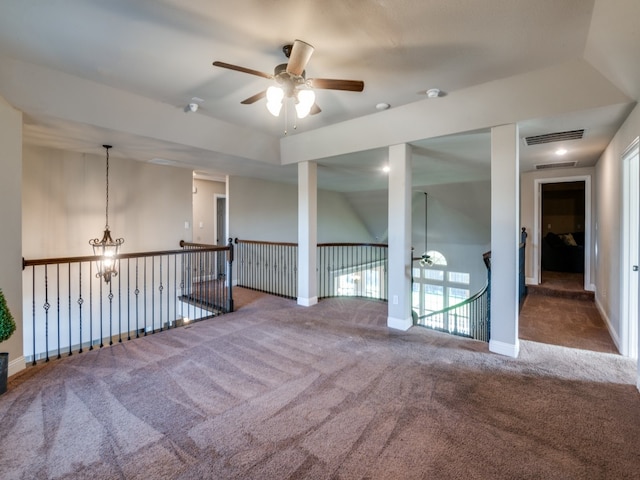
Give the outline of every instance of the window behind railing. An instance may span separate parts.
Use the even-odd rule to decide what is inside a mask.
[[[338,296],[357,296],[387,300],[387,246],[382,244],[330,243],[324,243],[317,246],[317,268],[318,294],[319,298]],[[298,246],[294,243],[253,241],[235,239],[236,247],[237,285],[243,287],[289,298],[297,298],[298,271],[297,266]]]
[[[388,300],[388,289],[387,278],[388,266],[387,245],[383,244],[330,243],[318,244],[318,298],[342,296],[351,296],[364,297],[384,300]]]
[[[456,335],[487,341],[489,337],[489,291],[487,286],[471,297],[469,287],[471,279],[470,273],[449,270],[446,260],[440,252],[428,252],[431,258],[438,259],[430,265],[422,265],[419,258],[413,258],[412,279],[412,304],[414,312],[414,324]]]
[[[124,254],[118,256],[118,274],[107,283],[100,277],[96,277],[96,262],[101,258],[93,256],[30,260],[24,260],[23,283],[25,320],[23,330],[25,359],[34,363],[38,360],[89,350],[182,325],[186,322],[202,319],[230,311],[233,307],[232,292],[228,283],[216,273],[220,265],[230,265],[232,247],[202,247],[193,249]]]

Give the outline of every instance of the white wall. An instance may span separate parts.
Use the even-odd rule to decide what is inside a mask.
[[[596,301],[603,315],[616,335],[620,335],[621,329],[621,314],[622,308],[620,300],[622,257],[621,242],[623,179],[623,166],[621,158],[624,151],[640,133],[640,107],[636,106],[607,148],[596,165],[596,181],[598,186],[595,197],[596,210],[595,239]]]
[[[225,195],[226,191],[226,186],[224,182],[214,181],[199,179],[194,180],[195,193],[193,193],[193,242],[216,245],[216,232],[215,203],[216,195]]]
[[[90,155],[38,147],[25,146],[23,158],[23,256],[28,259],[67,256],[93,255],[88,239],[102,236],[105,224],[105,155]],[[109,194],[109,226],[114,237],[124,237],[123,253],[172,249],[178,249],[180,239],[191,241],[192,199],[192,171],[185,169],[154,165],[117,158],[117,146],[110,151]],[[190,225],[185,230],[185,222]]]
[[[297,242],[298,233],[297,229],[298,193],[297,186],[243,177],[229,177],[229,233],[231,237],[246,240],[255,240],[279,242]],[[361,220],[357,216],[342,194],[335,192],[318,190],[318,242],[374,242]]]
[[[534,281],[534,255],[538,255],[538,260],[541,253],[541,238],[535,238],[534,232],[535,220],[535,184],[536,180],[547,180],[556,178],[579,177],[590,177],[592,193],[591,197],[592,219],[596,217],[595,212],[595,201],[597,186],[594,180],[595,169],[591,167],[580,168],[549,170],[545,170],[523,173],[521,176],[521,227],[526,228],[528,235],[525,253],[526,257],[525,274],[530,284]],[[593,240],[595,237],[595,222],[592,220],[591,231],[591,248],[589,252],[585,252],[585,255],[590,255],[591,260],[590,263],[591,267],[590,278],[594,279],[594,261],[595,249]]]
[[[2,233],[2,238],[0,252],[0,285],[12,315],[16,323],[16,331],[7,341],[0,343],[0,352],[9,352],[9,376],[25,368],[23,356],[22,302],[21,225],[21,167],[22,145],[22,114],[13,108],[0,97],[0,172],[0,222]]]
[[[425,245],[424,191],[428,193],[428,236],[427,249],[436,250],[443,254],[447,260],[447,271],[471,273],[470,295],[472,295],[483,288],[487,279],[487,270],[481,255],[491,249],[491,181],[479,181],[442,185],[435,185],[419,188],[414,188],[413,201],[412,227],[413,231],[412,240],[416,257],[422,255]]]

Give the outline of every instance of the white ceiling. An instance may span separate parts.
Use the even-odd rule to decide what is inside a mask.
[[[235,143],[258,144],[274,137],[276,149],[286,127],[289,135],[301,135],[339,123],[376,114],[375,104],[386,101],[394,109],[425,100],[425,90],[438,86],[449,98],[470,87],[580,59],[586,60],[626,96],[628,101],[541,118],[524,118],[519,125],[522,136],[585,128],[585,139],[570,145],[570,154],[582,166],[593,165],[640,95],[640,35],[633,19],[640,18],[640,2],[633,0],[350,0],[248,0],[231,2],[220,0],[32,0],[28,1],[0,0],[0,56],[24,63],[85,81],[73,96],[49,82],[44,90],[36,78],[17,78],[18,72],[0,73],[0,95],[25,114],[25,143],[99,154],[103,143],[113,143],[113,155],[188,167],[209,175],[233,174],[296,182],[296,165],[281,166],[235,150],[218,139],[189,139],[187,135],[151,135],[153,119],[146,119],[140,130],[125,126],[136,115],[120,105],[121,123],[115,117],[102,125],[88,109],[108,110],[104,87],[163,105],[174,131],[229,125],[236,125],[245,138]],[[317,101],[323,112],[299,121],[296,129],[268,113],[263,101],[243,106],[240,101],[268,87],[268,79],[211,66],[215,59],[269,73],[286,60],[280,48],[298,38],[314,45],[315,51],[307,67],[307,77],[364,80],[364,93],[317,90]],[[421,185],[488,178],[489,134],[483,131],[413,142],[415,155],[414,184]],[[385,162],[386,150],[377,148],[318,160],[321,187],[347,192],[387,187],[379,169]],[[521,168],[530,171],[535,164],[555,161],[548,146],[521,148]],[[185,106],[196,96],[204,101],[197,113],[184,113]],[[70,96],[58,104],[55,95]]]

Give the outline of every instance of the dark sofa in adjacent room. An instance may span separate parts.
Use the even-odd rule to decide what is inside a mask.
[[[575,232],[559,234],[550,232],[543,238],[542,245],[542,269],[549,271],[580,273],[584,273],[584,232]]]

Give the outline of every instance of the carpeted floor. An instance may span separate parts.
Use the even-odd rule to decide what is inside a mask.
[[[238,290],[235,313],[37,366],[11,380],[9,392],[0,397],[0,479],[15,479],[379,479],[636,479],[640,477],[640,395],[635,386],[635,362],[619,356],[522,341],[521,358],[513,359],[488,353],[487,345],[415,327],[404,333],[386,329],[386,304],[355,299],[329,299],[311,308],[297,307],[294,301]]]

